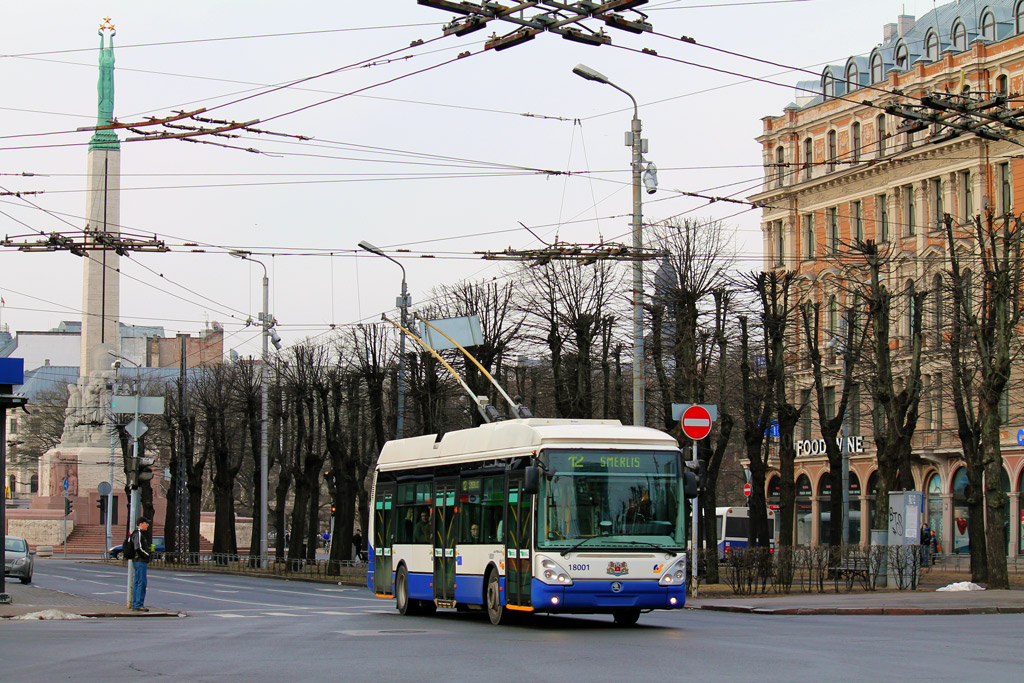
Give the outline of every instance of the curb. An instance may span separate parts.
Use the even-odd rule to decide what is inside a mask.
[[[965,615],[1018,614],[1024,614],[1024,607],[1011,606],[999,607],[993,606],[971,607],[937,607],[933,608],[917,607],[802,607],[770,608],[734,605],[703,605],[689,609],[730,613],[787,616],[831,615],[882,616]]]
[[[183,612],[159,612],[137,613],[101,612],[71,612],[64,610],[60,610],[66,613],[88,618],[143,618],[188,617],[187,613]],[[0,616],[0,620],[8,620],[23,616],[24,614],[11,614],[13,615]],[[39,621],[61,621],[61,619],[39,619]],[[48,608],[43,608],[35,611],[42,611]],[[33,612],[25,612],[26,615]]]

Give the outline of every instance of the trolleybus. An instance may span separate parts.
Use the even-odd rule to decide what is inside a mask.
[[[368,584],[377,597],[394,600],[401,615],[432,613],[439,607],[486,611],[492,624],[503,623],[512,612],[610,613],[619,624],[634,624],[642,611],[684,607],[687,571],[685,500],[697,494],[694,475],[683,468],[679,446],[673,437],[654,429],[621,425],[618,421],[527,418],[500,421],[465,430],[389,441],[383,448],[374,475],[370,532]]]

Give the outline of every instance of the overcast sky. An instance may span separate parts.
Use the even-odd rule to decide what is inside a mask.
[[[125,231],[159,236],[173,251],[122,258],[121,321],[195,333],[215,319],[226,329],[225,348],[257,353],[260,329],[243,325],[261,307],[260,268],[227,256],[231,248],[256,251],[271,271],[271,305],[286,343],[360,321],[373,321],[393,305],[401,282],[396,265],[356,249],[360,239],[401,254],[415,306],[438,284],[503,276],[510,264],[483,260],[474,252],[543,246],[520,222],[546,241],[630,243],[629,151],[622,142],[631,117],[629,98],[611,88],[579,79],[570,70],[582,61],[635,95],[662,189],[645,199],[645,220],[710,216],[725,220],[744,269],[760,266],[759,212],[734,204],[708,204],[675,191],[744,198],[759,188],[761,116],[778,115],[794,97],[793,84],[813,76],[714,51],[709,46],[820,73],[822,65],[869,52],[901,11],[919,16],[932,9],[931,0],[786,0],[771,2],[652,0],[643,9],[659,36],[608,29],[613,45],[589,47],[546,34],[502,52],[482,50],[488,35],[514,29],[503,21],[461,38],[440,36],[452,14],[404,0],[292,2],[181,0],[175,3],[69,0],[6,3],[0,31],[0,186],[9,191],[44,191],[28,198],[0,197],[0,235],[79,230],[84,226],[87,132],[72,131],[95,123],[98,25],[108,15],[116,27],[115,116],[124,123],[206,106],[212,119],[259,120],[261,130],[312,137],[309,141],[255,134],[221,142],[261,153],[175,141],[122,142],[121,220]],[[14,331],[51,329],[63,319],[80,319],[82,259],[68,253],[25,253],[0,249],[1,320]],[[337,70],[272,93],[269,87]],[[569,177],[543,171],[574,171]]]

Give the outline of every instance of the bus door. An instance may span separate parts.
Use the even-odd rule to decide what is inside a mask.
[[[433,567],[433,583],[435,599],[440,606],[454,606],[454,595],[456,576],[456,545],[459,527],[457,522],[458,478],[434,480],[434,502]]]
[[[393,506],[395,490],[395,484],[382,484],[378,483],[376,487],[374,505],[374,529],[373,536],[374,560],[374,593],[379,596],[388,596],[393,595],[393,587],[392,576],[393,566],[392,547],[394,540],[394,513]]]
[[[508,491],[505,514],[505,596],[507,605],[525,607],[531,606],[531,584],[532,580],[531,543],[532,520],[531,497],[523,493],[524,476],[523,472],[509,472],[508,477]]]

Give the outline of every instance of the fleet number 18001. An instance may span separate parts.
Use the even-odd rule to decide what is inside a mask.
[[[589,564],[569,564],[569,571],[589,571]]]

